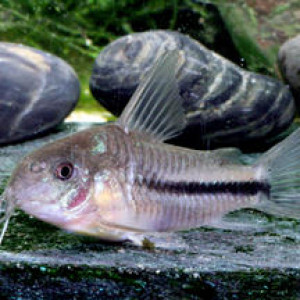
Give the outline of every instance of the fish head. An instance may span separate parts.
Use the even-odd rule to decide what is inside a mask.
[[[26,156],[18,165],[13,173],[6,189],[5,196],[8,201],[14,201],[17,207],[29,214],[34,216],[44,221],[65,229],[72,231],[73,225],[76,224],[76,228],[82,227],[83,229],[89,226],[86,224],[92,222],[96,217],[97,206],[93,203],[93,191],[94,169],[100,165],[96,163],[95,158],[91,159],[89,150],[92,146],[92,133],[86,132],[81,133],[50,143]],[[101,162],[101,157],[97,159]]]

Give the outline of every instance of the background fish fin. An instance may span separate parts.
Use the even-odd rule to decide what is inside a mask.
[[[156,140],[163,141],[171,138],[177,135],[185,128],[186,120],[178,87],[176,80],[176,75],[183,63],[183,58],[178,51],[167,51],[160,57],[151,69],[148,74],[146,74],[119,118],[118,122],[127,132],[132,131],[148,135]]]
[[[240,165],[244,163],[243,158],[242,159],[243,154],[239,149],[235,148],[225,148],[221,149],[213,150],[215,155],[225,163],[228,164],[236,164]]]

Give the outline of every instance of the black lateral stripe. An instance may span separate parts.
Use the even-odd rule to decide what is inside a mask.
[[[253,196],[260,192],[269,195],[270,191],[270,186],[267,182],[251,181],[222,182],[183,182],[185,181],[176,182],[156,180],[146,180],[144,177],[142,184],[147,186],[147,188],[161,192],[166,192],[178,194],[188,194],[192,195],[199,194],[207,194],[226,193],[246,195]]]

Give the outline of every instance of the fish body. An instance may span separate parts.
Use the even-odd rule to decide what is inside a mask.
[[[80,225],[83,234],[85,226],[80,223],[90,222],[87,234],[98,235],[98,228],[108,227],[125,230],[158,232],[186,229],[216,222],[227,212],[257,203],[261,193],[265,195],[267,187],[258,177],[257,170],[250,166],[241,165],[222,151],[197,151],[153,141],[132,133],[127,133],[117,123],[80,132],[37,151],[27,157],[16,170],[9,188],[17,199],[32,199],[28,201],[21,201],[19,205],[23,210],[46,221],[70,230],[80,231]],[[68,166],[68,164],[74,165],[74,179],[59,181],[54,177],[58,166]],[[43,194],[51,198],[48,204],[40,205]],[[76,214],[81,215],[77,220],[70,222],[68,216],[73,218]],[[55,215],[50,214],[52,206]],[[61,211],[57,214],[57,205]]]
[[[8,207],[16,206],[40,219],[65,229],[82,234],[91,235],[108,240],[134,240],[136,236],[151,232],[162,232],[183,230],[201,226],[217,224],[227,212],[246,207],[257,207],[269,211],[276,208],[285,214],[292,213],[299,217],[299,190],[298,177],[292,178],[287,171],[300,169],[300,164],[294,159],[300,144],[299,130],[286,140],[265,154],[258,162],[251,166],[243,165],[238,159],[238,151],[233,149],[206,151],[198,151],[179,147],[164,143],[164,140],[176,135],[185,125],[184,114],[176,84],[175,74],[180,64],[180,55],[172,52],[163,56],[141,84],[119,119],[116,123],[108,124],[83,131],[47,145],[30,154],[20,162],[13,174],[4,195],[6,202],[14,204]],[[12,209],[7,208],[6,213],[6,221],[11,216]],[[292,187],[292,194],[286,190]]]
[[[109,197],[108,211],[104,213],[106,222],[134,230],[149,231],[170,231],[186,229],[216,222],[227,212],[244,207],[248,207],[259,202],[259,196],[268,194],[268,185],[259,176],[259,171],[250,166],[244,166],[229,158],[220,151],[196,151],[162,143],[153,143],[133,134],[127,134],[117,125],[110,125],[105,128],[107,153],[114,156],[110,163],[109,169],[96,173],[97,180],[94,182],[95,192],[94,198],[103,213],[106,205],[106,198],[102,195],[107,193],[104,187],[105,176],[116,179],[111,193],[118,191],[116,197]]]

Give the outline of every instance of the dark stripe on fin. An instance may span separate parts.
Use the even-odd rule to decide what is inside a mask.
[[[180,193],[189,195],[206,194],[227,193],[253,196],[260,192],[261,192],[269,196],[270,192],[270,185],[266,182],[252,181],[222,182],[182,182],[174,182],[166,181],[148,180],[144,179],[142,184],[147,186],[147,188],[154,190],[158,192],[167,192],[176,194],[180,194]]]

